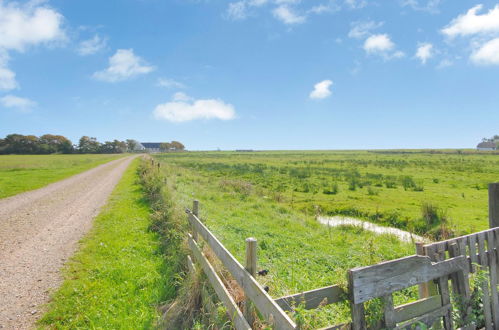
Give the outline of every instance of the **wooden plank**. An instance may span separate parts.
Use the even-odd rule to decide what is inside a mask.
[[[251,329],[250,325],[248,324],[239,308],[219,277],[214,269],[203,254],[191,235],[189,235],[188,242],[193,255],[202,267],[207,277],[220,300],[222,301],[226,308],[228,314],[236,329],[243,329],[247,330]]]
[[[191,224],[203,238],[234,278],[243,289],[245,293],[252,301],[258,310],[266,320],[273,320],[275,327],[279,329],[295,329],[296,325],[292,319],[281,309],[262,287],[243,267],[198,218],[189,211],[189,220]]]
[[[471,260],[472,266],[472,271],[473,273],[476,272],[476,264],[478,264],[478,261],[476,247],[476,236],[474,235],[472,235],[468,237],[469,252]]]
[[[352,329],[352,327],[351,323],[342,323],[344,324],[335,325],[322,328],[318,329],[319,330],[348,330]]]
[[[355,287],[353,270],[348,270],[348,278],[349,300],[351,312],[352,324],[352,330],[362,330],[366,329],[366,323],[364,306],[363,302],[355,303],[354,300],[354,293]]]
[[[428,313],[441,307],[441,299],[440,295],[439,295],[426,298],[410,303],[402,305],[395,307],[395,317],[396,323],[399,323],[413,319],[420,316]]]
[[[245,268],[252,277],[256,277],[257,267],[257,240],[254,238],[246,238],[246,266]],[[249,299],[245,299],[244,304],[244,309],[243,307],[245,317],[252,326],[254,322],[254,317],[253,315],[254,311],[254,307]]]
[[[444,316],[451,307],[450,305],[446,305],[439,308],[433,311],[422,316],[418,317],[406,322],[404,322],[398,325],[395,329],[399,330],[406,329],[412,329],[411,325],[419,323],[422,323],[430,327],[440,318]]]
[[[426,282],[439,277],[446,276],[467,267],[467,262],[465,257],[461,256],[436,263],[432,263],[428,257],[416,255],[385,262],[372,266],[351,269],[353,289],[352,294],[353,303],[358,304],[374,298],[380,297],[411,286]]]
[[[441,299],[441,306],[449,306],[443,316],[443,321],[444,329],[448,330],[452,330],[453,328],[452,312],[452,308],[450,304],[450,294],[448,285],[448,281],[449,277],[446,275],[442,275],[438,278],[438,282]],[[435,256],[436,261],[444,262],[446,261],[441,261],[446,257],[442,252],[443,247],[439,247],[438,253]],[[463,266],[459,271],[466,268],[466,265]]]
[[[425,298],[436,295],[438,294],[438,290],[436,284],[432,281],[428,281],[430,282],[423,283],[418,286],[419,297],[421,298]],[[424,243],[420,242],[416,243],[416,254],[419,255],[424,256],[425,254]]]
[[[491,300],[492,318],[495,328],[499,328],[499,300],[497,287],[498,283],[497,274],[497,261],[495,248],[496,244],[496,239],[495,235],[493,231],[489,231],[487,234],[487,246],[489,254],[488,259],[489,272],[491,295]]]
[[[187,258],[187,262],[188,268],[191,273],[195,273],[196,269],[196,268],[193,262],[192,261],[191,257],[188,254]]]
[[[488,188],[489,198],[489,227],[492,228],[499,227],[499,183],[491,183]]]
[[[393,302],[393,298],[392,294],[388,294],[382,297],[384,312],[384,326],[389,329],[395,327],[396,325],[396,320],[394,307]]]
[[[337,285],[332,285],[334,286],[329,286],[292,295],[282,297],[275,300],[278,305],[285,311],[292,311],[294,307],[303,304],[305,309],[314,309],[318,307],[322,304],[330,304],[340,302],[345,300],[345,295],[346,293],[343,288]]]
[[[199,217],[199,202],[198,200],[194,200],[193,203],[193,214],[197,217]],[[194,240],[197,241],[198,241],[198,234],[195,228],[192,225],[192,235]]]
[[[485,323],[486,324],[485,328],[488,330],[493,329],[492,324],[492,317],[491,304],[490,297],[489,284],[487,279],[482,281],[481,285],[483,292],[483,304]],[[478,240],[479,260],[479,264],[483,267],[482,269],[486,271],[488,267],[487,262],[487,257],[485,253],[485,242],[484,244],[485,237],[484,233],[480,233],[477,238]]]

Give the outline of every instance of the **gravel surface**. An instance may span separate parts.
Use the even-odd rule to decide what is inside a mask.
[[[115,160],[40,189],[24,193],[0,200],[0,328],[9,329],[26,329],[33,328],[36,321],[42,314],[41,306],[48,301],[50,294],[61,284],[62,278],[59,272],[62,266],[78,247],[78,242],[91,227],[93,218],[98,214],[100,209],[106,202],[111,192],[134,157]]]

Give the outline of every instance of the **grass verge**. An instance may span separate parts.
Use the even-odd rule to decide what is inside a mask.
[[[103,155],[99,154],[93,155],[88,155],[4,155],[0,156],[0,198],[12,196],[23,192],[40,188],[46,185],[66,178],[117,158],[123,157],[123,155]]]
[[[164,259],[164,250],[160,234],[151,231],[151,209],[147,200],[143,199],[144,191],[137,179],[137,169],[141,160],[137,159],[130,166],[113,192],[107,205],[95,220],[93,228],[82,241],[80,249],[66,266],[64,272],[64,282],[55,294],[48,306],[48,311],[38,323],[41,328],[67,329],[90,328],[116,329],[120,328],[139,329],[151,328],[160,317],[156,306],[173,295],[175,290],[172,280],[175,273],[169,261]]]

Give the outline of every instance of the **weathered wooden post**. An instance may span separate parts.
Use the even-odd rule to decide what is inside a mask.
[[[489,227],[492,228],[499,227],[499,183],[492,183],[490,184],[489,185],[489,191],[488,189],[489,195]]]
[[[198,200],[194,200],[193,203],[193,208],[192,212],[195,216],[199,218],[199,202]],[[193,225],[192,229],[193,233],[193,239],[196,241],[198,241],[198,234]]]
[[[246,238],[246,264],[245,269],[249,272],[251,276],[256,277],[257,267],[257,240],[254,238]],[[252,326],[254,322],[253,313],[253,308],[250,300],[246,298],[244,305],[244,315],[248,323]]]

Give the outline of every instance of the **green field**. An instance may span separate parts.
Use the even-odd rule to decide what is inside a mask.
[[[0,198],[9,197],[27,191],[39,188],[56,181],[63,179],[114,159],[122,157],[124,155],[88,154],[81,155],[77,154],[75,155],[0,155]]]
[[[456,235],[486,229],[488,225],[487,183],[499,181],[499,155],[447,150],[438,152],[412,151],[306,151],[237,153],[231,152],[215,152],[160,155],[162,161],[207,177],[245,182],[270,199],[277,201],[279,205],[288,206],[305,214],[344,215],[357,217],[423,234],[435,234],[431,237],[438,237],[441,222],[445,223],[447,235]],[[436,225],[424,223],[421,207],[425,204],[430,204],[438,214]]]
[[[142,188],[137,182],[137,167],[140,159],[133,162],[112,194],[110,200],[99,216],[95,219],[92,231],[82,240],[80,249],[65,267],[64,272],[65,281],[55,294],[39,324],[40,328],[59,329],[146,329],[152,328],[160,316],[156,306],[173,294],[172,279],[176,276],[167,264],[163,255],[160,236],[148,230],[151,224],[150,208],[144,200]]]
[[[283,295],[300,292],[334,284],[346,285],[346,270],[357,266],[371,264],[412,254],[414,250],[414,245],[398,241],[393,235],[374,235],[361,229],[349,227],[337,228],[328,228],[317,223],[313,213],[307,213],[293,208],[290,204],[274,197],[269,188],[257,183],[259,176],[254,176],[254,182],[245,176],[238,176],[226,170],[224,166],[240,162],[255,161],[254,157],[262,157],[258,161],[279,159],[281,154],[247,154],[241,155],[227,154],[193,153],[191,154],[159,155],[155,157],[162,162],[161,168],[172,191],[176,204],[189,208],[194,198],[199,199],[201,218],[229,250],[243,263],[245,254],[245,237],[255,237],[258,241],[259,269],[269,269],[269,275],[257,279],[264,285],[269,286],[271,295],[276,298]],[[348,320],[349,316],[348,305],[340,304],[309,312],[301,311],[301,316],[310,327],[318,327]],[[404,295],[396,297],[398,303],[416,298],[416,290],[405,290]],[[216,159],[224,168],[216,171],[207,169]]]

